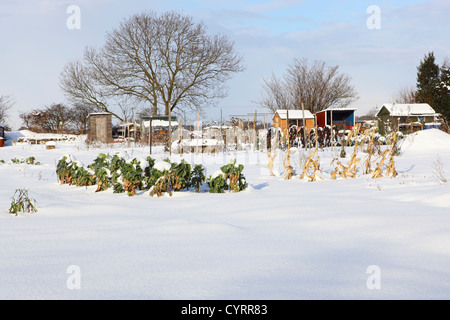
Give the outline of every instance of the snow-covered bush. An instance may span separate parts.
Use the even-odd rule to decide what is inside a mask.
[[[150,195],[160,196],[165,193],[171,194],[184,189],[195,188],[195,192],[200,192],[200,187],[206,181],[205,168],[199,163],[192,168],[190,164],[184,161],[171,163],[169,159],[157,162],[150,157],[137,159],[131,159],[118,154],[112,156],[100,153],[94,161],[85,168],[83,164],[70,155],[65,155],[59,159],[56,170],[58,179],[61,184],[83,186],[89,186],[97,184],[97,192],[103,191],[112,187],[114,193],[122,193],[127,192],[129,196],[135,196],[138,190],[149,190]],[[214,175],[207,180],[211,192],[221,192],[225,190],[230,190],[236,192],[243,190],[247,185],[245,178],[242,173],[244,165],[236,165],[236,159],[221,168],[220,177]]]
[[[227,165],[223,166],[211,176],[206,180],[210,188],[209,192],[214,193],[223,193],[226,189],[234,192],[238,192],[243,190],[247,187],[247,183],[245,178],[242,172],[244,167],[242,164],[236,165],[236,160],[231,160]]]

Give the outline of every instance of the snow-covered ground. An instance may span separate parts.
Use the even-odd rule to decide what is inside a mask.
[[[373,179],[359,173],[356,179],[330,180],[330,163],[333,157],[339,157],[339,149],[319,151],[323,181],[309,182],[300,180],[297,175],[290,180],[283,180],[282,152],[278,157],[274,168],[281,176],[270,176],[267,167],[268,159],[266,153],[241,151],[223,155],[182,155],[190,163],[202,163],[211,175],[231,158],[244,165],[244,174],[249,185],[244,192],[219,194],[184,192],[158,198],[142,192],[133,197],[108,191],[94,193],[96,187],[78,187],[58,184],[55,170],[58,159],[64,154],[71,154],[87,166],[100,153],[126,152],[134,158],[148,156],[148,147],[124,147],[90,148],[80,141],[57,142],[56,149],[47,150],[43,145],[16,144],[0,148],[0,186],[0,299],[434,299],[450,299],[450,135],[431,129],[406,137],[401,146],[401,155],[395,158],[398,177]],[[26,188],[37,203],[38,213],[13,215],[8,211],[15,189]],[[448,183],[440,183],[435,176],[437,156],[441,159]],[[13,164],[11,158],[34,156],[41,165]],[[295,170],[302,151],[292,154],[291,162]],[[160,160],[169,156],[159,151],[153,158]],[[179,160],[181,155],[172,155],[172,160]],[[348,160],[353,148],[348,148],[347,155]],[[358,155],[364,160],[366,155],[362,152]]]

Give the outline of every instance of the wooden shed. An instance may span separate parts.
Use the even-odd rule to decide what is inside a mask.
[[[112,115],[109,113],[91,113],[88,117],[88,134],[87,141],[90,142],[97,141],[105,143],[113,143],[112,130]]]
[[[303,119],[305,119],[305,124],[308,130],[315,127],[314,119],[314,115],[308,110],[294,110],[278,109],[275,113],[273,117],[273,128],[281,128],[282,131],[285,131],[288,127],[288,120],[289,122],[289,127],[295,125],[299,127],[303,126]]]
[[[377,113],[379,132],[384,134],[388,126],[392,130],[403,131],[404,133],[422,130],[427,127],[424,126],[429,123],[435,125],[438,115],[432,107],[428,103],[408,104],[383,104],[380,108]]]
[[[355,114],[356,108],[328,108],[318,112],[316,114],[318,126],[323,128],[328,125],[329,126],[336,126],[340,129],[345,130],[351,130],[355,125]]]

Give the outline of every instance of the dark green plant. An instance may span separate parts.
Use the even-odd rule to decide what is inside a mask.
[[[205,168],[200,164],[196,165],[195,165],[192,171],[191,176],[191,185],[195,187],[197,194],[198,192],[199,194],[201,185],[205,182],[206,178],[205,173]]]
[[[72,176],[72,185],[74,182],[76,186],[91,186],[95,184],[96,180],[94,176],[87,170],[84,167],[76,166],[73,171]]]
[[[134,159],[129,163],[124,163],[122,166],[121,171],[123,182],[123,186],[125,191],[127,191],[129,196],[136,195],[136,189],[142,189],[143,181],[143,170],[138,160]]]
[[[111,181],[110,179],[111,177],[109,169],[101,167],[96,167],[95,171],[95,175],[97,183],[97,188],[96,192],[98,192],[106,190],[111,186]]]
[[[191,165],[183,160],[179,163],[173,163],[170,170],[172,179],[171,182],[173,190],[174,191],[179,191],[183,189],[188,188],[191,186]]]
[[[224,176],[223,173],[221,173],[209,177],[206,181],[209,187],[209,192],[212,193],[224,193],[226,189],[227,190],[228,190],[228,186]]]
[[[172,193],[172,189],[171,182],[173,178],[172,173],[168,171],[164,171],[164,172],[150,189],[150,196],[152,196],[156,195],[159,197],[163,195],[164,193],[168,193],[171,197]]]
[[[243,164],[236,165],[236,160],[231,160],[230,163],[222,167],[221,166],[221,170],[225,175],[225,179],[228,183],[229,189],[234,192],[238,192],[244,190],[247,186],[246,180],[242,172],[244,168]]]

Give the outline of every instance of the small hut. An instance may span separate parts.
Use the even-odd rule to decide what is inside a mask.
[[[336,126],[342,130],[351,130],[355,125],[355,114],[356,108],[333,108],[331,107],[316,113],[318,127],[332,126]]]
[[[273,119],[273,128],[280,128],[283,132],[289,127],[295,125],[298,127],[304,126],[303,119],[305,119],[305,125],[308,130],[314,127],[314,115],[308,110],[292,110],[280,109],[275,112]],[[288,123],[289,120],[289,125]]]
[[[109,113],[91,113],[88,117],[88,132],[87,141],[90,142],[98,141],[104,143],[113,143],[112,130],[112,115]]]

